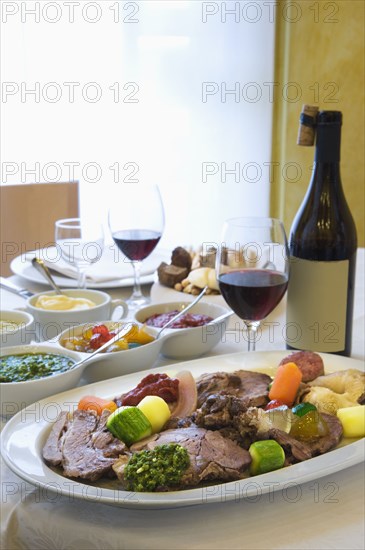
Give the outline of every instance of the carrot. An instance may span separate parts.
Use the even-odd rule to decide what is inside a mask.
[[[78,407],[79,410],[94,410],[97,414],[102,415],[103,410],[107,409],[111,412],[117,409],[117,405],[114,401],[110,401],[99,397],[87,395],[79,400]]]
[[[302,379],[302,373],[297,365],[293,361],[279,366],[276,373],[269,392],[269,400],[279,400],[286,404],[289,408],[293,404]]]

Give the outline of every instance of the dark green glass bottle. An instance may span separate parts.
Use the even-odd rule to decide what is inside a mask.
[[[355,224],[344,195],[340,172],[340,152],[342,113],[338,111],[320,111],[315,119],[316,135],[315,161],[311,179],[307,192],[292,225],[289,238],[291,268],[287,299],[286,343],[289,349],[300,349],[341,354],[350,356],[351,350],[357,235]]]

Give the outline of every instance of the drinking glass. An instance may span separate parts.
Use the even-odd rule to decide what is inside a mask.
[[[216,267],[217,279],[222,296],[235,313],[244,321],[247,330],[248,342],[248,351],[255,351],[256,334],[262,320],[267,317],[282,299],[287,288],[289,275],[289,254],[287,240],[284,228],[280,220],[267,217],[258,218],[249,217],[228,219],[224,224],[220,245],[217,252]]]
[[[104,244],[104,234],[102,224],[96,223],[95,221],[82,218],[69,218],[55,221],[55,240],[56,246],[60,252],[63,259],[68,263],[77,269],[77,284],[78,288],[86,288],[86,271],[89,266],[100,260],[103,252]]]
[[[126,300],[130,309],[135,309],[150,302],[149,298],[143,295],[140,281],[142,261],[150,255],[160,240],[164,227],[164,209],[159,187],[155,185],[149,185],[124,183],[120,188],[120,196],[113,196],[113,204],[109,209],[108,221],[110,230],[114,241],[118,248],[125,256],[123,260],[132,263],[134,278],[134,286],[132,295]]]

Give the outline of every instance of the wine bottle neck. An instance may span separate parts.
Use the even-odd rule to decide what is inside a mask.
[[[313,169],[313,173],[310,184],[309,189],[316,194],[329,193],[333,194],[333,201],[335,196],[340,200],[344,200],[340,171],[340,163],[337,161],[331,161],[325,162],[317,160],[314,164]]]
[[[317,131],[315,155],[315,163],[334,163],[339,165],[340,161],[341,130],[341,124],[322,124],[318,125]]]

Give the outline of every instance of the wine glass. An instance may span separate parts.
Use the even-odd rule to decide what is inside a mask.
[[[119,250],[125,255],[124,261],[128,261],[132,264],[134,276],[134,286],[132,295],[126,300],[130,309],[135,309],[150,302],[149,298],[142,294],[140,281],[142,261],[150,255],[160,240],[164,227],[164,210],[159,187],[155,185],[149,185],[124,183],[120,190],[120,197],[113,197],[113,204],[109,209],[108,222],[113,239]]]
[[[247,328],[248,344],[248,351],[255,351],[256,333],[262,320],[268,316],[281,300],[287,288],[289,275],[289,252],[285,230],[280,220],[266,217],[258,218],[248,217],[228,219],[224,224],[222,235],[222,241],[217,251],[216,270],[219,287],[222,295],[227,303],[244,322]]]
[[[63,259],[68,263],[77,269],[78,276],[77,281],[78,288],[86,288],[86,269],[100,259],[102,255],[104,246],[104,237],[103,226],[93,220],[88,220],[84,218],[69,218],[55,221],[55,243]]]

